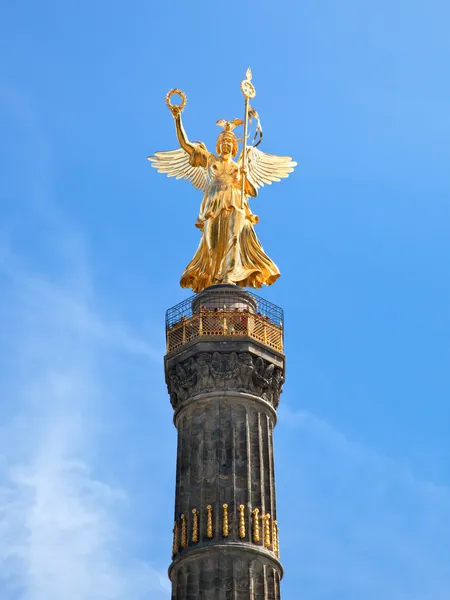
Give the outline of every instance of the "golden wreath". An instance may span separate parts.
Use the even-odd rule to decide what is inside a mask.
[[[179,112],[182,112],[186,104],[187,99],[185,94],[184,92],[180,90],[175,88],[176,89],[171,89],[167,94],[165,99],[168,107],[172,112],[173,107],[179,110]],[[179,95],[181,98],[181,104],[177,105],[172,104],[170,100],[173,95]]]

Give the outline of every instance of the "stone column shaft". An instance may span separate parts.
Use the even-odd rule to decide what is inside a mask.
[[[169,575],[172,582],[172,600],[279,600],[282,571],[279,556],[273,448],[273,433],[284,374],[284,355],[244,335],[222,336],[218,338],[201,336],[169,353],[165,359],[166,374],[178,435],[174,526],[173,561],[169,569]],[[237,310],[245,309],[246,293],[239,289],[230,291]],[[203,302],[213,302],[215,291],[210,289],[197,296],[194,301],[198,311]],[[255,300],[249,295],[251,302],[246,303],[254,314]]]

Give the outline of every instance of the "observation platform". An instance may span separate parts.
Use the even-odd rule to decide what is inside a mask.
[[[166,315],[166,341],[168,354],[178,349],[184,345],[198,338],[252,338],[281,353],[283,352],[283,328],[284,314],[281,308],[254,294],[234,285],[224,284],[210,287],[167,310]]]

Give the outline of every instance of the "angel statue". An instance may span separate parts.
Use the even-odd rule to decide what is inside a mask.
[[[272,285],[280,275],[277,265],[266,255],[253,227],[260,220],[250,209],[249,198],[257,196],[259,187],[287,177],[297,164],[288,157],[279,157],[262,152],[255,146],[246,147],[248,114],[258,117],[256,111],[249,109],[248,97],[243,89],[246,100],[245,122],[239,119],[231,121],[220,120],[217,124],[223,128],[216,141],[216,154],[209,152],[203,143],[189,141],[183,126],[181,113],[186,101],[184,93],[179,90],[171,90],[166,99],[173,116],[180,148],[172,151],[158,152],[149,158],[154,168],[170,177],[182,178],[189,181],[204,194],[196,224],[201,231],[201,239],[196,253],[182,274],[180,285],[197,293],[209,286],[217,284],[233,284],[243,287],[260,288],[263,284]],[[237,163],[233,160],[238,152],[238,141],[233,129],[243,124],[245,128],[242,151]],[[179,94],[183,102],[178,105],[170,104],[170,97],[174,94]]]

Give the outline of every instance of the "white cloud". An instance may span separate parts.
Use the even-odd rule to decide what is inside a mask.
[[[83,239],[61,212],[54,200],[54,166],[52,140],[40,121],[32,97],[16,87],[0,81],[0,111],[8,124],[4,194],[6,203],[0,241],[0,480],[0,597],[5,600],[122,600],[150,598],[160,600],[169,596],[167,574],[158,557],[150,557],[141,550],[147,544],[151,548],[150,532],[142,531],[132,514],[137,505],[120,479],[120,473],[104,463],[104,422],[109,420],[112,401],[122,399],[116,385],[123,373],[120,367],[131,353],[133,362],[144,361],[147,369],[163,354],[123,326],[93,309],[95,298]],[[10,239],[20,248],[27,268],[10,249]],[[115,477],[113,484],[107,477],[112,471]],[[110,375],[111,364],[115,366],[114,379]]]
[[[293,412],[286,404],[281,408],[279,428],[283,428],[283,438],[277,444],[278,483],[281,499],[279,511],[283,557],[287,571],[286,583],[293,577],[302,582],[302,597],[306,600],[325,600],[337,598],[375,600],[381,598],[392,600],[446,600],[450,593],[450,491],[449,487],[418,479],[408,467],[347,439],[344,434],[309,412]],[[289,527],[283,524],[289,518]]]
[[[0,466],[0,595],[6,600],[119,600],[151,598],[157,600],[169,597],[169,586],[165,569],[149,565],[131,540],[139,524],[127,521],[130,517],[129,499],[123,486],[112,484],[100,477],[94,457],[102,441],[96,438],[100,429],[96,421],[99,415],[105,416],[107,404],[115,394],[101,366],[105,355],[135,353],[146,361],[155,359],[157,352],[121,325],[104,322],[89,306],[90,291],[85,277],[72,277],[70,284],[57,284],[25,272],[10,254],[6,260],[0,261],[5,300],[0,309],[2,364]]]

